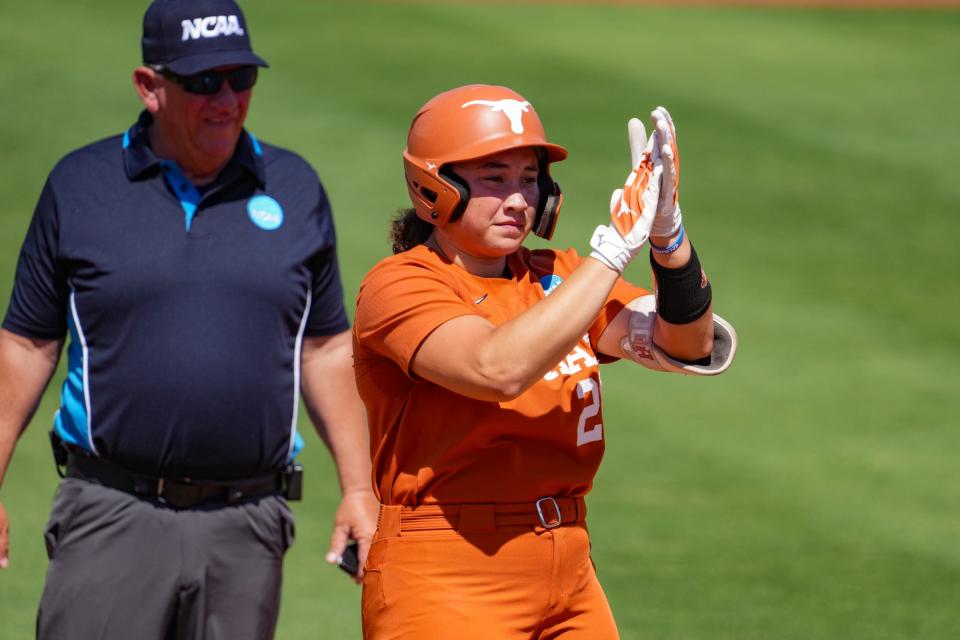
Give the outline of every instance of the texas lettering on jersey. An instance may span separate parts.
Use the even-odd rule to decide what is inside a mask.
[[[585,368],[589,368],[597,366],[599,362],[590,352],[583,348],[578,344],[574,348],[555,368],[545,374],[543,379],[547,381],[551,381],[557,378],[561,375],[568,376],[578,372]],[[589,345],[589,335],[584,335],[582,340]]]
[[[576,447],[603,440],[603,423],[593,420],[599,415],[601,407],[598,360],[589,350],[579,344],[551,370],[542,377],[545,382],[557,381],[561,376],[565,379],[585,370],[589,371],[588,376],[577,381],[575,388],[576,399],[571,398],[571,409],[579,412],[577,426]],[[590,340],[588,334],[583,336],[582,341],[589,349]],[[560,385],[566,386],[565,382]]]

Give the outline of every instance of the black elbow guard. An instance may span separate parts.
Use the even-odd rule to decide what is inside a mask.
[[[675,269],[666,268],[657,263],[651,251],[650,260],[654,276],[657,301],[657,314],[666,321],[675,324],[688,324],[702,317],[712,302],[712,288],[702,268],[695,250],[691,244],[691,258],[685,266]]]

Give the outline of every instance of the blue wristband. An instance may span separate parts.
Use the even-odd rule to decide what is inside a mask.
[[[685,232],[683,225],[681,223],[680,230],[680,234],[674,242],[668,246],[663,248],[658,247],[653,244],[652,239],[650,242],[651,249],[654,253],[661,254],[669,254],[675,252],[681,245],[684,238]]]

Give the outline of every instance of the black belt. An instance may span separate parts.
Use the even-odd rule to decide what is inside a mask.
[[[160,478],[134,473],[105,460],[71,451],[67,456],[66,477],[82,479],[144,498],[153,499],[176,508],[189,508],[205,504],[218,503],[231,505],[239,502],[269,495],[279,495],[284,489],[283,477],[279,472],[270,477],[249,480],[216,482],[206,481],[195,481],[189,478]]]

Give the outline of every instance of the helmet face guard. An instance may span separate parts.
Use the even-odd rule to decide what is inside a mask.
[[[540,195],[532,232],[548,240],[555,229],[562,199],[560,188],[549,175],[549,163],[567,158],[566,149],[547,141],[539,118],[532,106],[518,94],[504,87],[485,85],[470,85],[448,91],[435,97],[420,109],[410,127],[407,147],[403,154],[406,180],[411,200],[419,218],[438,226],[443,226],[461,216],[470,197],[469,188],[447,165],[452,163],[474,159],[516,148],[533,147],[537,152],[539,165],[538,184]]]

